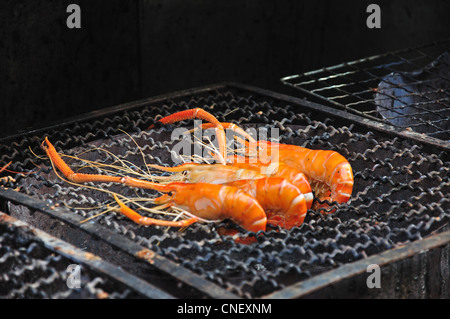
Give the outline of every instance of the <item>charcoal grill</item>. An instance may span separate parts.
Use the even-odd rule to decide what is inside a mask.
[[[11,170],[28,174],[10,174],[15,179],[6,182],[0,190],[1,208],[8,215],[95,256],[111,266],[94,269],[106,275],[104,270],[116,267],[121,273],[115,296],[120,296],[125,289],[131,296],[191,298],[269,298],[330,297],[448,297],[450,232],[448,225],[450,215],[449,142],[427,136],[406,134],[392,126],[305,100],[237,83],[220,83],[108,108],[47,127],[2,139],[0,144],[1,164],[12,162]],[[117,213],[110,212],[82,222],[101,212],[113,199],[103,193],[68,184],[58,178],[39,146],[47,135],[58,150],[68,155],[78,155],[87,150],[83,155],[103,164],[114,160],[105,153],[94,149],[101,147],[138,166],[148,163],[172,165],[171,151],[175,142],[169,138],[174,127],[163,127],[147,131],[147,127],[162,116],[193,107],[200,107],[214,114],[221,121],[232,121],[244,127],[254,126],[280,129],[280,142],[294,144],[313,149],[328,149],[337,151],[348,159],[354,169],[355,185],[351,200],[345,204],[338,205],[335,214],[327,215],[309,209],[303,225],[289,230],[269,228],[250,244],[237,243],[232,236],[223,235],[218,229],[233,227],[226,221],[216,224],[195,224],[182,231],[172,228],[139,226]],[[368,288],[366,284],[368,264],[378,264],[381,268],[381,288]],[[115,185],[101,184],[101,188],[111,188],[129,195],[145,194],[141,191]],[[70,262],[86,265],[86,260],[78,260],[79,253],[65,253]],[[21,247],[12,248],[20,254],[27,255],[31,245],[26,242]],[[16,235],[2,235],[0,243],[4,243]],[[0,281],[12,276],[10,267]],[[141,284],[139,292],[132,289],[137,280]],[[48,290],[52,283],[35,288]],[[193,123],[186,121],[178,125],[189,127]],[[5,297],[12,295],[11,291],[1,291]]]
[[[411,134],[417,133],[448,141],[450,140],[450,38],[442,41],[436,42],[418,47],[386,53],[340,64],[300,74],[291,75],[281,78],[282,83],[294,88],[310,97],[328,105],[378,122],[385,123]]]

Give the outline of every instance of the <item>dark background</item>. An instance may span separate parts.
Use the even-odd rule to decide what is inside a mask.
[[[0,0],[0,119],[0,137],[98,109],[170,92],[226,81],[235,81],[290,94],[298,94],[280,83],[281,77],[385,52],[424,44],[450,36],[450,0],[394,0],[390,1],[336,0],[305,1],[283,0],[160,0],[46,0]],[[81,29],[67,29],[67,5],[74,2],[81,7]],[[368,29],[366,8],[371,2],[381,6],[381,29]]]

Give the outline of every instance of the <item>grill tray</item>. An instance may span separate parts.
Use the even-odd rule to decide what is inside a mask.
[[[1,164],[13,161],[12,170],[34,172],[24,176],[16,173],[16,182],[9,182],[0,190],[4,211],[78,246],[89,250],[177,297],[236,298],[290,298],[307,296],[325,287],[333,287],[346,278],[355,278],[364,272],[369,262],[387,266],[415,256],[421,252],[438,249],[440,276],[434,276],[430,282],[416,282],[426,289],[420,293],[430,297],[429,286],[439,286],[440,295],[448,295],[448,280],[445,276],[448,265],[450,198],[449,143],[421,135],[413,136],[388,126],[310,102],[240,84],[226,83],[185,91],[110,108],[49,127],[1,140]],[[116,213],[109,213],[85,223],[79,222],[101,211],[87,208],[111,203],[111,199],[98,192],[91,192],[67,184],[56,177],[47,160],[40,160],[33,153],[42,155],[39,145],[46,135],[64,153],[73,155],[98,145],[138,165],[142,158],[138,149],[122,131],[129,133],[144,149],[146,163],[171,164],[170,151],[173,145],[169,138],[171,129],[143,130],[161,116],[192,107],[201,107],[213,113],[221,121],[232,121],[243,126],[252,125],[279,128],[281,141],[314,149],[328,149],[338,151],[350,161],[354,171],[355,185],[351,201],[339,206],[335,214],[324,216],[310,209],[303,225],[289,231],[270,229],[259,237],[257,243],[249,245],[237,244],[232,238],[218,234],[217,227],[229,227],[226,222],[216,225],[194,224],[181,233],[176,229],[138,226]],[[104,154],[93,152],[88,155],[101,162],[109,160]],[[114,248],[110,250],[93,247],[96,242]],[[78,242],[79,233],[86,234],[83,243]],[[64,205],[82,207],[86,209],[67,209]],[[131,262],[140,263],[138,267],[127,267]],[[64,223],[55,228],[55,220]],[[115,185],[100,185],[109,189]],[[187,121],[179,126],[192,125]],[[133,191],[123,187],[124,193]]]

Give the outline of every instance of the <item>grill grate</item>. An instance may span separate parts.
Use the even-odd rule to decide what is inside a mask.
[[[387,53],[341,64],[301,74],[288,76],[281,79],[282,83],[294,87],[302,92],[319,99],[322,103],[374,120],[383,122],[404,130],[427,134],[428,136],[445,140],[450,140],[450,39],[417,48]]]
[[[8,205],[10,215],[19,216],[16,206],[29,208],[31,220],[37,211],[66,222],[95,236],[96,240],[111,244],[135,256],[142,250],[154,252],[157,257],[151,260],[152,266],[175,277],[185,284],[204,291],[207,296],[231,296],[245,298],[263,297],[355,261],[359,261],[445,231],[450,217],[450,164],[448,156],[448,144],[438,147],[402,136],[359,121],[343,118],[333,110],[304,101],[241,85],[226,84],[192,90],[121,106],[52,127],[3,140],[0,146],[2,164],[13,161],[12,170],[33,172],[27,175],[15,174],[16,182],[8,182],[5,186],[19,189],[20,198],[29,198],[34,204],[27,204],[13,195],[11,190],[0,189],[0,196],[15,205]],[[172,228],[138,226],[119,214],[110,212],[80,225],[80,221],[99,213],[112,199],[103,193],[89,190],[68,184],[58,179],[47,160],[38,158],[31,153],[42,154],[39,146],[46,135],[64,154],[79,155],[83,151],[101,147],[138,166],[144,165],[140,150],[122,130],[128,132],[142,149],[147,163],[173,165],[170,154],[175,142],[170,140],[171,128],[144,131],[154,120],[177,111],[199,106],[213,113],[221,121],[232,121],[244,127],[255,125],[279,129],[281,142],[299,145],[313,149],[328,149],[337,151],[348,159],[354,171],[355,185],[351,201],[339,206],[335,214],[324,216],[310,209],[303,225],[289,230],[269,229],[250,245],[237,244],[231,237],[220,235],[218,227],[230,227],[226,221],[218,225],[194,224],[182,232]],[[100,184],[101,188],[118,190],[127,195],[152,196],[156,194],[109,184]],[[109,163],[114,160],[103,152],[92,151],[82,155],[101,163]],[[84,208],[67,210],[63,206]],[[57,209],[51,207],[57,203],[61,206]],[[179,126],[190,126],[189,121]]]
[[[155,297],[172,298],[169,294],[159,291],[154,287],[117,269],[94,255],[80,250],[25,223],[0,212],[0,262],[1,266],[0,283],[0,298],[55,299],[76,299],[80,298],[99,299],[147,298]],[[76,275],[68,269],[73,266],[80,267]],[[68,277],[70,273],[79,283]],[[134,286],[128,286],[131,282]]]

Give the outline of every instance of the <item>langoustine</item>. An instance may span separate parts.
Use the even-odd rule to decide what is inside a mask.
[[[191,214],[191,218],[179,221],[166,221],[142,216],[127,206],[114,194],[115,199],[119,205],[119,211],[136,223],[147,225],[156,225],[178,227],[185,227],[202,220],[217,221],[225,219],[230,219],[248,231],[257,232],[266,229],[267,218],[263,208],[255,198],[237,187],[218,184],[196,183],[177,183],[161,184],[126,176],[124,177],[107,175],[76,173],[67,165],[46,137],[41,146],[47,154],[51,161],[68,180],[76,183],[93,182],[110,182],[123,184],[128,186],[154,190],[165,193],[152,201],[156,204],[160,205],[158,209],[162,209],[170,207],[176,207]]]
[[[327,150],[313,150],[294,145],[275,143],[263,140],[257,141],[239,127],[232,123],[220,123],[220,129],[230,129],[237,132],[245,137],[248,141],[243,140],[245,147],[245,157],[256,157],[260,162],[269,163],[283,163],[300,171],[306,176],[314,192],[314,195],[319,201],[314,204],[313,209],[328,208],[332,202],[343,203],[347,202],[351,197],[354,179],[352,169],[350,164],[342,155],[335,151]],[[217,119],[210,121],[204,117],[204,119],[210,122],[201,125],[202,128],[207,129],[212,127],[218,129]],[[178,112],[160,120],[162,124],[166,118],[170,118],[171,123],[176,122],[180,112]],[[219,145],[226,145],[226,141],[224,136],[218,136]],[[221,154],[223,159],[227,160],[227,154]],[[335,212],[334,208],[329,212]]]
[[[177,174],[182,174],[183,178],[181,180],[188,183],[197,183],[201,182],[206,183],[222,184],[239,188],[251,195],[260,203],[264,210],[269,216],[267,223],[289,229],[302,224],[307,212],[308,206],[304,193],[296,186],[284,178],[276,177],[269,177],[255,170],[243,168],[239,165],[206,164],[188,163],[174,167],[167,167],[156,165],[148,165],[149,167],[163,171],[170,172]],[[162,177],[163,180],[171,180],[171,177]],[[175,179],[179,180],[180,176],[176,176]]]
[[[296,168],[304,173],[314,191],[315,197],[321,201],[314,204],[313,209],[328,208],[329,204],[324,202],[346,203],[351,197],[354,181],[352,169],[350,164],[342,155],[335,151],[327,150],[313,150],[294,145],[277,143],[274,148],[278,150],[274,154],[270,151],[274,145],[269,141],[255,141],[256,145],[251,145],[252,141],[247,143],[247,149],[257,149],[257,154],[247,154],[250,156],[258,156],[259,159],[264,158],[265,161],[282,162],[289,166]]]

